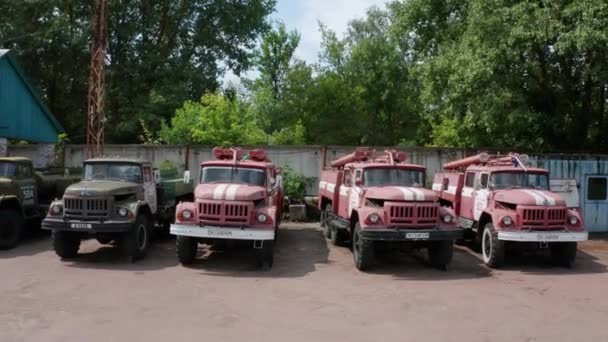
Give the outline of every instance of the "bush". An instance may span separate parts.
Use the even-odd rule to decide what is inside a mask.
[[[283,187],[284,195],[288,197],[291,202],[301,202],[306,194],[306,187],[314,182],[314,178],[310,177],[306,177],[303,175],[294,171],[288,164],[287,166],[283,167],[282,177],[283,181]]]

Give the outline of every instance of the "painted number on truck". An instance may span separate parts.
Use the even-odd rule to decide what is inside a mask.
[[[21,192],[22,202],[23,206],[31,206],[35,205],[35,194],[34,187],[35,186],[31,185],[29,186],[25,186],[21,187]]]

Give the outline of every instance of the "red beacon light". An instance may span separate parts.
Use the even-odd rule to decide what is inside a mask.
[[[252,160],[261,162],[266,161],[268,161],[265,150],[263,149],[256,149],[249,152],[249,158]]]

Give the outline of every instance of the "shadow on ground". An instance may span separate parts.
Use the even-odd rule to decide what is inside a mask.
[[[32,228],[27,230],[19,244],[15,248],[8,250],[0,250],[0,259],[21,257],[26,256],[30,256],[46,252],[53,249],[52,248],[50,237],[50,232],[44,230]]]
[[[267,277],[271,278],[282,277],[301,277],[316,270],[317,265],[328,263],[329,250],[320,230],[312,228],[290,228],[288,229],[281,229],[275,246],[274,265],[270,270],[263,271],[257,268],[254,252],[253,248],[237,246],[233,248],[225,248],[217,250],[215,247],[211,248],[199,244],[199,256],[195,263],[187,267],[202,271],[202,275],[233,277]]]

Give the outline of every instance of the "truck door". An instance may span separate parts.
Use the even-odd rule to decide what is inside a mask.
[[[465,175],[464,185],[462,189],[461,199],[460,212],[459,216],[472,220],[474,219],[473,216],[474,200],[473,196],[475,180],[475,172],[466,172]]]
[[[592,232],[608,232],[608,176],[600,175],[586,175],[584,183],[584,193],[583,210],[584,224],[587,231]]]
[[[362,180],[362,170],[359,169],[355,171],[354,177],[352,177],[351,187],[349,195],[349,205],[348,218],[352,212],[352,210],[358,208],[360,204],[359,201],[360,201],[361,185],[356,184],[356,179]]]
[[[144,182],[143,184],[145,200],[149,205],[152,212],[152,214],[156,214],[157,210],[157,198],[156,185],[153,179],[152,175],[152,171],[150,166],[143,166],[143,178]]]
[[[41,213],[37,210],[38,206],[38,198],[37,187],[32,166],[28,164],[20,163],[16,163],[16,177],[15,182],[18,188],[18,196],[23,209],[24,215],[29,218],[37,216]]]
[[[350,169],[344,169],[344,176],[343,181],[339,189],[339,200],[338,215],[343,218],[350,218],[350,192],[352,185],[352,175]]]
[[[489,173],[480,173],[479,179],[477,182],[475,189],[473,193],[474,200],[473,217],[475,221],[478,221],[481,215],[487,206],[488,204],[488,185]]]

